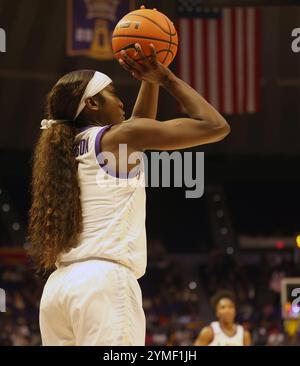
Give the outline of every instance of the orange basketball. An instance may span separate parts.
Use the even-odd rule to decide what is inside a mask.
[[[144,53],[147,57],[151,55],[151,51],[149,44],[154,44],[157,52],[157,57],[160,62],[166,66],[169,66],[176,56],[178,47],[178,36],[174,24],[169,19],[169,18],[159,11],[150,9],[139,9],[128,14],[123,18],[120,21],[115,28],[112,39],[112,46],[114,54],[117,59],[122,58],[120,52],[124,49],[129,56],[139,62],[139,57],[135,55],[135,44],[140,43]]]

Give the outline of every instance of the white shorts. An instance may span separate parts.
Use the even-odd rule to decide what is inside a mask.
[[[142,296],[140,287],[133,273],[125,267],[115,263],[98,260],[90,260],[79,263],[74,263],[68,266],[57,269],[49,278],[44,289],[40,306],[40,324],[43,346],[145,346],[145,316],[142,306]]]

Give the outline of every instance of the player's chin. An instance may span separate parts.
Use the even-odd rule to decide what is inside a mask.
[[[234,322],[234,317],[232,316],[224,316],[224,320],[228,323],[230,323]]]
[[[113,124],[119,124],[125,121],[125,116],[121,115],[122,116],[118,115],[114,117],[113,118]]]

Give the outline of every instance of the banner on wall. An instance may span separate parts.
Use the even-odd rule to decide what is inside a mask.
[[[85,56],[95,58],[99,60],[110,60],[114,58],[111,45],[111,39],[112,33],[120,19],[135,8],[135,0],[67,0],[67,51],[67,56]]]

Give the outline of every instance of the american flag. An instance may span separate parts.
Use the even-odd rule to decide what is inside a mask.
[[[177,59],[180,77],[197,90],[217,109],[223,114],[237,114],[258,112],[260,108],[260,60],[261,56],[260,41],[260,9],[247,7],[235,8],[206,8],[201,5],[201,0],[177,0],[179,41],[180,45],[179,55]]]

